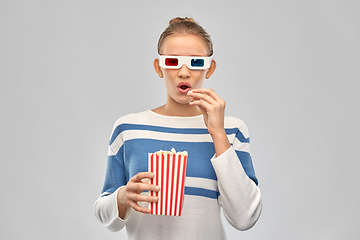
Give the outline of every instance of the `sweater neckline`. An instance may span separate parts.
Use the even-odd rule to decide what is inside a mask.
[[[176,120],[176,119],[180,120],[189,119],[198,119],[203,117],[203,115],[202,114],[194,116],[183,117],[181,116],[169,116],[156,113],[152,110],[148,110],[149,113],[155,116],[163,118],[172,119]]]

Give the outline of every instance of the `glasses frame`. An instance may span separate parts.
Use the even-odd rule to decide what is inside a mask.
[[[160,67],[167,69],[179,69],[185,64],[189,69],[194,70],[204,70],[210,68],[211,62],[212,57],[192,56],[179,56],[163,55],[159,55],[159,63]],[[175,66],[169,66],[165,64],[165,62],[167,58],[171,58],[176,59],[178,60],[178,64]],[[204,65],[200,67],[198,66],[192,66],[191,64],[192,60],[202,60],[204,61]]]

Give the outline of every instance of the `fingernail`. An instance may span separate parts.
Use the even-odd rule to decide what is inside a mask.
[[[160,189],[157,185],[155,188],[155,191],[159,191]]]

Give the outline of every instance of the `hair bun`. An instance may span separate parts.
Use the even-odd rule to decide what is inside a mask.
[[[198,37],[202,40],[203,40],[207,47],[208,51],[208,56],[212,56],[213,54],[213,46],[212,41],[210,36],[205,30],[205,29],[196,22],[195,22],[193,18],[185,17],[184,18],[180,17],[175,17],[169,21],[169,25],[162,33],[159,38],[157,47],[158,53],[159,55],[163,54],[161,49],[165,39],[169,36],[173,35],[174,34],[191,34]]]
[[[192,22],[196,23],[193,18],[183,17],[185,18],[179,17],[175,17],[177,18],[174,18],[169,21],[169,25],[170,25],[180,22],[184,21],[188,22]]]

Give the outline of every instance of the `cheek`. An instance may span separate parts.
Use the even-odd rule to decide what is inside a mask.
[[[176,70],[170,69],[163,69],[162,71],[165,78],[172,79],[177,76],[177,74]]]
[[[202,71],[200,72],[195,72],[197,73],[193,76],[195,80],[196,78],[196,84],[199,88],[199,86],[201,87],[203,85],[205,78],[206,71]]]

